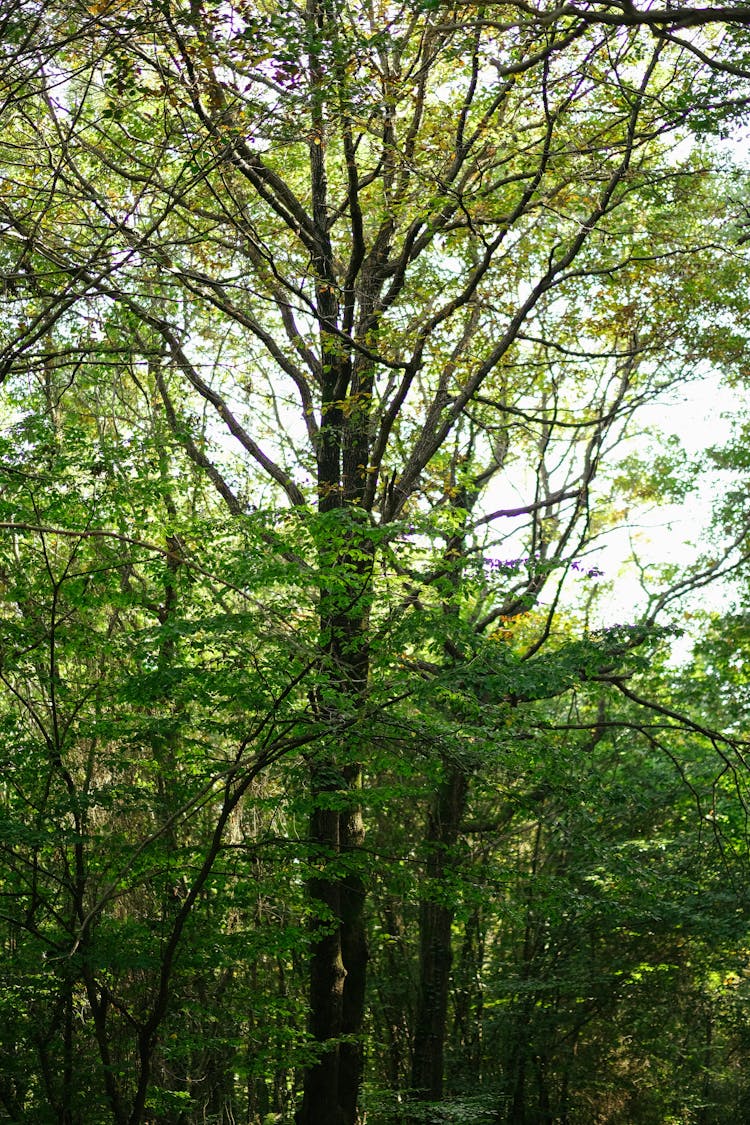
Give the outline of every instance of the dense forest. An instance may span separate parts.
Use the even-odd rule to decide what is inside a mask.
[[[0,941],[0,1121],[23,1125],[725,1125],[750,1122],[750,698],[749,424],[741,408],[750,370],[750,171],[745,156],[750,89],[750,7],[618,0],[6,0],[0,12]],[[687,446],[668,419],[682,397],[698,402],[701,387],[730,390],[737,404],[732,434]],[[709,483],[711,525],[660,557],[636,525],[690,504]],[[639,597],[600,552],[628,532]]]

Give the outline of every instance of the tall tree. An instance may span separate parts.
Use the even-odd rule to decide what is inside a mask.
[[[636,408],[696,368],[696,346],[711,311],[738,282],[713,268],[737,207],[714,188],[705,156],[674,152],[695,114],[703,130],[724,126],[742,106],[745,8],[644,10],[614,4],[566,5],[541,15],[534,7],[281,1],[261,7],[195,2],[67,7],[16,4],[5,19],[14,52],[5,58],[3,260],[11,311],[3,328],[2,372],[11,382],[36,372],[61,394],[87,364],[117,362],[117,348],[128,354],[133,381],[152,360],[150,393],[185,458],[213,484],[237,525],[252,506],[295,512],[318,617],[303,676],[309,733],[298,735],[309,784],[312,912],[309,1005],[313,1040],[298,1125],[352,1125],[362,1077],[366,966],[363,765],[371,752],[372,654],[399,614],[423,635],[418,619],[438,591],[439,613],[427,613],[446,658],[475,677],[477,644],[454,645],[443,612],[451,580],[441,557],[458,524],[466,557],[495,559],[494,571],[472,566],[478,597],[460,595],[474,639],[549,597],[524,654],[529,665],[549,640],[562,583],[599,528],[593,485],[602,460],[624,435]],[[174,489],[163,485],[165,560],[161,657],[169,665],[173,594],[185,560],[207,549],[199,534],[187,546],[173,535]],[[211,836],[217,848],[256,766],[243,766],[241,785],[229,774]],[[247,725],[257,768],[290,747],[265,740],[276,702]],[[141,1060],[150,1056],[169,995],[169,973],[141,1028]],[[195,884],[171,925],[175,950],[199,889]],[[149,1071],[145,1063],[129,1121],[142,1121]],[[284,559],[300,559],[269,530],[264,541]],[[507,695],[525,700],[524,674],[519,669]],[[416,679],[433,671],[412,654]]]

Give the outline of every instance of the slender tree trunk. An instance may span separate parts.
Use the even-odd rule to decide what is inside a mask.
[[[419,914],[420,946],[419,986],[415,1027],[411,1085],[418,1099],[434,1101],[440,1100],[443,1092],[444,1051],[452,954],[452,927],[455,911],[454,906],[426,897],[421,901]],[[468,775],[460,768],[450,767],[439,788],[429,815],[427,837],[428,853],[426,871],[428,887],[442,885],[455,859],[453,854],[465,808],[468,786]]]
[[[359,1036],[365,1007],[366,971],[369,957],[364,912],[366,888],[362,874],[353,871],[345,876],[341,890],[342,952],[346,973],[343,998],[342,1033],[345,1038],[340,1047],[339,1098],[347,1122],[357,1120],[357,1107],[364,1066],[363,1042]],[[364,823],[359,805],[342,816],[341,833],[342,853],[356,864],[355,852],[360,849],[364,841]],[[354,792],[361,787],[361,775],[357,768],[357,778],[350,783]]]
[[[310,967],[310,1005],[309,1030],[319,1046],[319,1057],[306,1071],[302,1106],[296,1116],[297,1125],[348,1125],[339,1102],[339,1074],[340,1054],[339,1041],[343,1027],[343,999],[346,971],[343,960],[341,919],[341,888],[338,880],[323,873],[322,877],[311,879],[308,890],[311,899],[321,913],[327,913],[334,923],[322,919],[313,944]],[[314,810],[311,822],[311,836],[324,864],[327,853],[329,862],[338,854],[340,839],[340,812],[323,806],[326,792],[331,792],[331,786],[313,778],[313,794],[318,806]]]
[[[513,1041],[510,1045],[507,1072],[507,1087],[510,1092],[510,1103],[507,1118],[507,1125],[527,1125],[527,1076],[530,1057],[530,1045],[532,1034],[532,1017],[535,1003],[528,989],[528,983],[532,977],[536,948],[535,932],[536,928],[535,908],[532,882],[526,887],[526,916],[521,957],[520,976],[526,987],[523,993],[516,1018],[512,1022]],[[533,880],[538,868],[542,844],[542,823],[540,819],[535,828],[530,874]]]
[[[513,1084],[511,1102],[507,1119],[508,1125],[526,1125],[526,1114],[525,1110],[526,1098],[525,1084],[526,1072],[526,1059],[525,1048],[521,1045],[517,1045],[517,1049],[514,1055],[514,1063],[512,1077]]]
[[[713,1022],[710,1007],[706,1004],[704,1031],[704,1042],[702,1056],[702,1068],[703,1074],[701,1086],[701,1096],[702,1104],[697,1119],[697,1125],[709,1125],[709,1107],[711,1103],[713,1048]]]
[[[464,1083],[479,1085],[482,1077],[482,1039],[483,1007],[482,980],[484,956],[484,925],[481,908],[477,905],[465,923],[459,962],[453,967],[454,989],[452,1032],[454,1052],[460,1059],[461,1078]]]
[[[455,912],[454,904],[431,897],[430,887],[439,887],[444,894],[447,876],[457,863],[455,850],[466,807],[469,785],[469,772],[464,766],[443,759],[444,773],[428,815],[426,842],[427,850],[426,873],[427,896],[421,900],[419,914],[420,950],[419,979],[412,1062],[411,1088],[418,1099],[439,1102],[443,1093],[444,1058],[452,952],[452,929]],[[447,584],[455,591],[459,586],[465,546],[465,532],[461,527],[446,543],[445,559]],[[459,485],[454,476],[452,480],[453,502],[456,510],[470,511],[475,499],[464,486]],[[448,617],[456,617],[456,604],[447,597],[443,609]]]

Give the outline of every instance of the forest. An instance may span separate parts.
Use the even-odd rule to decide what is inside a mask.
[[[750,525],[748,521],[750,334],[750,6],[642,0],[4,0],[0,31],[0,1123],[36,1125],[735,1125],[750,1121]],[[700,432],[701,401],[734,402],[725,425]],[[666,550],[644,533],[684,513],[689,531],[665,531]]]

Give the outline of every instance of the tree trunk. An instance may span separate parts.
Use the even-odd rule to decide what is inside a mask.
[[[319,931],[313,943],[310,967],[310,1003],[309,1030],[319,1046],[318,1059],[306,1070],[302,1105],[296,1116],[297,1125],[349,1125],[339,1104],[339,1042],[343,1026],[343,997],[346,972],[343,959],[341,917],[341,887],[335,877],[328,876],[324,874],[309,881],[309,894],[323,916],[317,924]],[[333,786],[313,779],[314,798],[318,804],[313,813],[311,824],[311,839],[321,854],[319,862],[328,864],[338,855],[340,838],[340,812],[324,807],[325,795]]]
[[[342,951],[346,974],[344,985],[342,1021],[342,1033],[345,1038],[340,1047],[339,1080],[339,1100],[347,1122],[357,1121],[357,1107],[364,1066],[364,1051],[360,1033],[365,1006],[366,971],[369,958],[364,913],[366,889],[362,875],[353,870],[345,876],[341,887]],[[341,848],[344,855],[349,854],[350,861],[355,861],[352,855],[364,843],[364,824],[359,806],[341,816]],[[357,769],[357,777],[350,787],[357,791],[362,783]]]
[[[441,1099],[443,1090],[444,1049],[447,1018],[450,972],[452,961],[452,928],[455,906],[425,897],[420,904],[419,922],[420,934],[419,986],[417,1003],[411,1085],[420,1100],[436,1101]],[[455,862],[454,852],[465,807],[468,788],[468,775],[459,767],[449,767],[438,791],[429,815],[427,837],[428,854],[426,867],[427,887],[443,886],[446,875]]]
[[[311,822],[311,847],[321,873],[309,882],[310,898],[319,907],[318,935],[313,942],[310,983],[310,1030],[318,1045],[319,1057],[305,1073],[303,1102],[296,1116],[297,1125],[355,1125],[364,1056],[359,1036],[364,1014],[366,970],[368,956],[364,918],[366,884],[356,862],[365,835],[360,803],[361,768],[357,759],[362,747],[345,732],[351,714],[359,712],[366,698],[369,663],[368,638],[372,553],[367,524],[362,522],[356,504],[364,483],[366,451],[358,448],[352,420],[346,418],[331,386],[328,391],[330,402],[324,414],[319,455],[320,512],[341,512],[340,540],[320,549],[321,589],[321,657],[326,688],[317,695],[317,713],[333,736],[310,772],[314,807]],[[325,588],[328,568],[336,575],[336,595]],[[348,382],[340,367],[332,361],[327,368],[339,381]],[[354,448],[358,472],[346,472]]]

